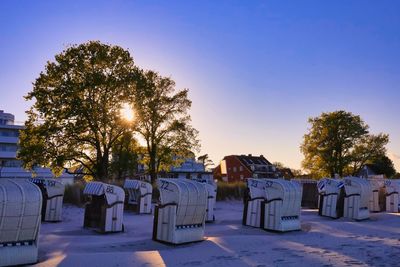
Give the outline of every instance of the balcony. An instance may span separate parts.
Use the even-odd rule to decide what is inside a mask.
[[[2,125],[4,124],[0,125],[0,129],[4,129],[19,130],[24,129],[24,125],[13,124],[9,125],[11,124]]]
[[[251,165],[250,168],[253,172],[261,172],[272,173],[276,171],[275,167],[271,165]]]
[[[16,153],[18,152],[14,151],[0,151],[0,159],[15,159],[16,157]]]
[[[0,136],[0,143],[15,144],[19,143],[18,142],[19,137],[18,139],[18,137],[2,136]]]

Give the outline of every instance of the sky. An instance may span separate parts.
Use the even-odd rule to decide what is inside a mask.
[[[26,119],[25,112],[32,104],[23,98],[32,88],[32,84],[44,68],[45,64],[69,45],[95,40],[120,46],[130,51],[137,65],[145,69],[152,69],[175,80],[178,89],[189,88],[189,98],[193,101],[191,112],[193,126],[200,131],[201,153],[208,153],[217,164],[225,155],[242,154],[264,155],[271,162],[279,161],[292,168],[300,168],[303,157],[299,148],[308,127],[307,119],[326,112],[344,109],[361,116],[369,126],[372,133],[389,133],[388,154],[400,171],[400,28],[400,1],[351,1],[347,0],[329,1],[308,0],[302,1],[151,1],[17,1],[1,0],[0,8],[0,109],[14,114],[19,123]]]

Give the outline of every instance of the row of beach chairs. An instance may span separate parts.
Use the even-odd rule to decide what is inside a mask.
[[[21,179],[0,179],[0,266],[10,266],[34,263],[38,261],[38,239],[41,221],[52,222],[60,222],[62,218],[62,206],[65,187],[61,182],[55,179],[34,178],[29,180]],[[155,229],[154,239],[163,242],[180,243],[186,240],[197,240],[200,235],[204,237],[204,221],[214,221],[214,209],[216,197],[216,187],[206,181],[198,181],[171,179],[159,179],[158,184],[160,191],[160,205],[156,205],[155,212]],[[102,233],[119,232],[124,231],[123,218],[125,199],[125,191],[120,187],[99,182],[88,182],[85,187],[83,193],[88,196],[89,202],[85,205],[84,220],[84,227],[92,229]],[[127,192],[127,203],[138,213],[148,214],[152,212],[152,185],[146,182],[135,180],[125,180],[124,187]],[[188,228],[197,228],[198,233],[190,235]],[[168,201],[169,205],[162,205]],[[195,193],[197,197],[193,199]],[[176,215],[172,215],[175,210]]]
[[[369,212],[379,212],[383,210],[390,212],[399,212],[399,202],[400,180],[372,180],[356,177],[349,177],[342,179],[336,179],[328,178],[322,179],[318,182],[319,200],[319,215],[334,218],[346,217],[358,220],[368,219],[370,215]]]
[[[125,180],[124,187],[127,192],[127,202],[139,213],[150,214],[154,212],[153,239],[163,243],[178,244],[204,240],[205,222],[214,220],[214,209],[216,197],[216,185],[211,181],[197,181],[185,179],[173,179],[159,178],[156,183],[160,193],[160,202],[152,208],[152,186],[147,182],[135,180]],[[62,221],[62,201],[64,186],[55,179],[37,179],[26,180],[0,179],[0,266],[16,265],[32,263],[37,261],[40,221]],[[247,183],[247,192],[244,202],[242,224],[271,231],[285,232],[301,229],[300,215],[301,211],[302,187],[300,182],[296,180],[248,178]],[[387,209],[392,212],[398,212],[399,190],[400,184],[399,180],[387,180],[375,186],[372,182],[362,178],[350,177],[342,179],[323,179],[318,182],[319,198],[319,215],[335,218],[344,217],[356,220],[363,220],[369,218],[369,212],[373,211],[375,199],[380,197],[374,193],[385,191]],[[126,195],[123,188],[99,182],[89,182],[83,192],[91,200],[85,205],[84,226],[103,233],[124,231],[123,216]]]

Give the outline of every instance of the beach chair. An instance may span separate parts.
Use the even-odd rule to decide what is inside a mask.
[[[153,240],[173,244],[180,244],[199,241],[202,241],[204,237],[205,220],[207,205],[207,192],[204,184],[194,181],[186,179],[176,179],[158,178],[157,183],[160,193],[160,204],[155,206],[155,210],[153,230]]]
[[[0,266],[15,266],[19,265],[32,264],[38,262],[38,239],[40,227],[42,203],[42,194],[38,186],[24,179],[0,179]]]

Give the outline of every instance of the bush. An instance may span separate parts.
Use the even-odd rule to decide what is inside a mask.
[[[79,180],[70,185],[66,185],[65,188],[64,197],[63,202],[66,203],[75,205],[81,207],[84,205],[87,200],[87,196],[84,195],[83,192],[86,182],[83,180]],[[124,180],[110,180],[108,181],[104,181],[104,183],[115,185],[120,187],[123,188]],[[153,190],[153,201],[157,199],[158,199],[159,195],[158,189],[155,187]],[[126,204],[127,202],[127,198],[125,202]]]
[[[246,184],[243,182],[237,182],[231,183],[223,182],[219,181],[217,184],[217,199],[218,201],[225,200],[230,200],[234,199],[238,200],[243,199],[244,194],[247,189]]]
[[[217,201],[228,200],[242,200],[247,188],[244,182],[238,182],[230,183],[218,181],[217,186]],[[72,204],[80,207],[84,205],[86,198],[83,194],[83,192],[86,182],[82,181],[78,181],[71,185],[66,185],[65,189],[64,198],[64,203]],[[157,187],[153,185],[153,197],[152,195],[153,202],[157,202],[159,198],[159,191]],[[113,184],[118,186],[123,187],[123,181],[109,181],[105,183]]]
[[[65,189],[63,202],[79,206],[83,206],[85,197],[84,199],[83,191],[86,184],[86,183],[79,181],[67,186],[66,184]]]

